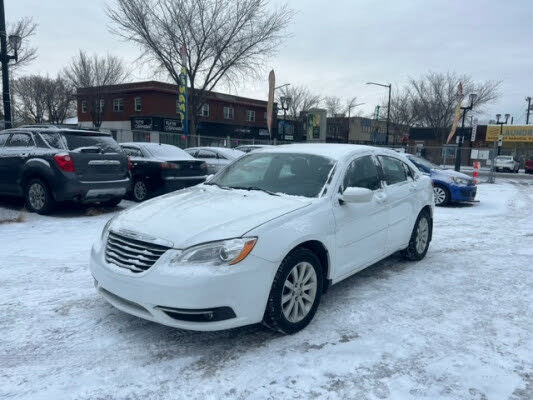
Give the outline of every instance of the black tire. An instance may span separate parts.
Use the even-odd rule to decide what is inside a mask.
[[[150,198],[150,194],[148,185],[145,180],[141,179],[138,179],[134,181],[132,188],[132,199],[136,202],[142,202]]]
[[[116,207],[122,200],[122,198],[114,198],[100,203],[102,206],[107,207]]]
[[[436,184],[435,183],[434,188],[435,206],[441,206],[449,204],[451,197],[449,190],[444,186],[440,184]],[[443,196],[438,196],[437,193],[441,193],[438,191],[440,190],[444,193]]]
[[[406,259],[412,261],[416,261],[420,260],[424,258],[428,250],[430,241],[432,234],[432,221],[428,212],[424,209],[419,215],[414,225],[408,247],[402,251],[402,256]],[[427,229],[425,233],[426,237],[425,243],[423,247],[418,245],[418,239],[419,234],[423,232],[423,229],[419,230],[418,228],[423,224],[424,219],[427,224]]]
[[[55,206],[55,202],[48,186],[44,181],[38,178],[28,180],[24,187],[24,195],[26,207],[30,212],[34,212],[43,215],[45,215],[51,212]]]
[[[320,302],[324,281],[323,283],[322,267],[318,257],[311,251],[305,248],[301,248],[293,251],[283,260],[274,278],[266,308],[263,322],[267,326],[284,334],[293,334],[305,328],[313,318]],[[310,264],[315,273],[316,281],[316,285],[313,303],[306,304],[312,304],[310,308],[302,319],[296,322],[292,322],[288,320],[284,313],[282,305],[282,298],[286,289],[285,285],[288,280],[289,275],[297,265],[305,265]],[[285,296],[291,296],[291,294],[285,292]],[[292,302],[298,302],[298,300],[294,301],[294,296]]]

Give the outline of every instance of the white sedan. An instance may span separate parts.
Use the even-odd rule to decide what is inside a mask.
[[[406,157],[393,151],[364,146],[324,144],[293,144],[253,152],[237,160],[204,184],[165,195],[126,210],[110,220],[92,248],[90,266],[97,290],[109,303],[130,314],[174,327],[202,331],[226,329],[261,322],[272,328],[288,334],[301,330],[311,321],[327,288],[372,264],[400,250],[408,260],[421,260],[425,255],[431,240],[434,203],[431,179],[420,173]]]

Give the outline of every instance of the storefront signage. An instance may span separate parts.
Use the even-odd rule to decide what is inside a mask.
[[[503,125],[503,142],[528,142],[533,143],[533,125]],[[487,125],[486,140],[488,142],[493,142],[499,138],[501,129],[499,125]]]
[[[153,123],[152,118],[137,118],[135,117],[131,119],[132,130],[152,130],[153,128]]]

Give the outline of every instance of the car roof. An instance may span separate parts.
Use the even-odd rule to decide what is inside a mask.
[[[58,128],[54,129],[34,127],[20,127],[18,128],[11,128],[6,130],[0,131],[4,133],[8,133],[20,131],[33,132],[43,132],[52,134],[59,133],[75,135],[84,135],[110,137],[112,136],[108,133],[97,131],[77,129],[72,129]]]
[[[262,149],[258,149],[255,153],[270,153],[274,152],[279,153],[300,153],[311,154],[326,157],[335,160],[340,160],[350,155],[354,155],[358,153],[362,153],[370,151],[377,152],[398,157],[401,154],[386,148],[380,148],[371,146],[350,144],[337,144],[315,143],[310,143],[306,144],[294,144],[274,146]]]

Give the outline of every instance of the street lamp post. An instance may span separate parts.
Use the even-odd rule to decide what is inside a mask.
[[[7,129],[11,128],[12,124],[11,119],[11,111],[8,64],[11,59],[18,61],[18,51],[21,45],[21,37],[17,35],[11,35],[7,38],[4,7],[4,0],[0,0],[0,59],[2,66],[2,78],[3,94],[4,116],[5,123],[3,128]],[[11,47],[14,51],[14,55],[8,55],[7,40],[8,40]]]
[[[289,109],[292,101],[292,98],[288,96],[283,96],[281,97],[280,98],[281,106],[284,114],[283,121],[283,127],[282,131],[283,139],[281,140],[285,140],[285,135],[286,117],[286,113]]]
[[[500,125],[500,134],[498,140],[498,146],[497,155],[501,155],[501,150],[503,143],[503,125],[507,124],[510,116],[510,114],[505,114],[505,121],[500,121],[501,115],[502,114],[496,114],[497,120],[496,124]]]
[[[468,110],[472,110],[475,101],[478,95],[472,93],[469,97],[470,99],[470,105],[466,107],[461,107],[461,110],[463,110],[462,120],[461,133],[458,137],[458,143],[456,156],[455,163],[455,171],[460,171],[461,160],[462,152],[462,147],[464,140],[464,126],[466,113]]]
[[[386,133],[385,144],[388,145],[389,130],[390,120],[390,115],[391,95],[391,84],[383,84],[372,82],[368,82],[365,84],[371,85],[375,85],[388,88],[388,103],[387,114],[386,129]]]
[[[529,123],[530,112],[532,109],[531,102],[532,98],[529,96],[524,99],[528,102],[527,111],[526,121],[526,125],[530,124]]]

